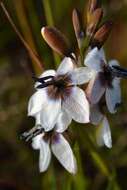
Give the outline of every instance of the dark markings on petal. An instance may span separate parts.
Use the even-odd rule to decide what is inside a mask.
[[[59,133],[55,132],[52,137],[52,143],[54,144],[55,143],[59,143],[60,142]]]

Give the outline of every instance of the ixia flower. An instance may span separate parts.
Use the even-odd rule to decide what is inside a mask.
[[[34,149],[38,149],[40,150],[39,165],[40,172],[42,172],[46,171],[48,167],[51,160],[51,150],[52,152],[62,165],[67,171],[73,174],[75,174],[77,170],[77,166],[75,157],[74,157],[73,153],[69,144],[62,134],[65,131],[61,128],[57,127],[57,125],[55,125],[54,131],[44,132],[38,135],[32,139],[32,146]]]
[[[75,68],[74,64],[71,58],[67,57],[65,57],[58,68],[56,72],[53,70],[49,70],[44,72],[40,77],[36,79],[37,81],[35,85],[35,87],[37,90],[31,98],[30,98],[28,106],[28,115],[31,116],[37,117],[38,113],[40,118],[39,120],[41,125],[44,127],[45,131],[48,131],[52,129],[55,125],[58,117],[61,112],[65,113],[66,112],[67,113],[69,118],[74,120],[80,123],[88,123],[89,121],[89,104],[86,98],[84,91],[78,87],[77,86],[77,85],[81,85],[89,81],[92,76],[92,73],[90,69],[86,67]]]
[[[112,146],[112,143],[111,132],[108,120],[105,114],[102,113],[100,109],[100,105],[98,104],[94,104],[96,105],[92,105],[90,109],[90,123],[92,123],[92,124],[97,126],[96,140],[98,145],[100,146],[104,145],[108,147],[109,148],[113,147]]]
[[[116,60],[112,60],[107,64],[104,53],[103,49],[98,50],[97,46],[96,48],[92,49],[87,55],[84,62],[88,67],[95,71],[94,76],[90,81],[86,90],[87,95],[89,100],[91,104],[97,104],[101,98],[104,94],[105,93],[106,102],[108,109],[110,112],[111,113],[115,113],[116,111],[117,106],[121,103],[121,95],[120,82],[120,78],[114,76],[111,71],[110,68],[114,67],[112,66],[117,66],[119,65],[117,61]]]

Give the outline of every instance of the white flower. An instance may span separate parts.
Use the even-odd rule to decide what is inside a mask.
[[[108,120],[106,116],[104,115],[102,120],[97,130],[97,135],[96,137],[97,143],[99,146],[103,146],[104,145],[108,147],[108,148],[112,148],[112,143],[111,132]]]
[[[43,133],[38,135],[32,139],[32,147],[35,149],[39,149],[40,151],[39,162],[39,166],[40,172],[42,172],[46,171],[48,167],[51,160],[51,151],[59,161],[64,168],[69,172],[73,174],[75,174],[77,170],[77,165],[76,160],[74,156],[71,148],[69,144],[62,134],[63,130],[56,126],[54,129],[54,131],[47,132],[43,132]]]
[[[112,143],[111,132],[109,124],[107,117],[103,114],[102,113],[100,109],[100,107],[97,103],[96,105],[91,105],[90,114],[91,112],[90,117],[90,122],[95,125],[97,126],[97,130],[96,137],[97,143],[99,146],[103,146],[104,145],[108,147],[109,148],[113,147],[112,146]]]
[[[68,114],[68,118],[73,119],[78,122],[81,123],[85,123],[89,122],[89,104],[86,98],[84,91],[78,87],[77,86],[77,85],[81,85],[89,81],[92,75],[91,69],[90,69],[86,67],[75,68],[71,58],[67,57],[65,57],[58,68],[56,72],[53,70],[49,70],[44,72],[40,77],[34,86],[38,89],[37,90],[30,99],[29,101],[28,108],[28,114],[29,116],[33,116],[37,118],[39,112],[39,120],[40,124],[44,127],[45,131],[48,131],[52,129],[55,125],[58,117],[61,112],[62,112],[64,118],[64,113],[66,112]],[[37,121],[35,122],[38,122],[38,118]]]
[[[98,50],[98,48],[96,47],[90,51],[87,55],[84,62],[88,67],[95,71],[94,76],[90,81],[86,90],[87,95],[89,100],[91,104],[97,104],[101,98],[104,94],[105,93],[106,102],[108,109],[110,112],[111,113],[115,113],[118,106],[121,102],[121,95],[120,82],[120,78],[114,77],[110,71],[110,69],[109,68],[113,66],[119,65],[117,61],[116,60],[112,60],[107,64],[104,53],[103,49]]]

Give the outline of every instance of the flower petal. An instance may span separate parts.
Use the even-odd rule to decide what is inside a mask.
[[[73,83],[76,85],[80,85],[86,83],[92,78],[93,74],[93,70],[89,69],[91,68],[85,67],[79,67],[81,68],[76,68],[72,71],[71,75]]]
[[[98,50],[98,48],[96,47],[89,52],[88,53],[84,61],[84,64],[90,68],[98,72],[101,71],[103,71],[103,65],[106,64],[105,56],[104,53],[103,49]]]
[[[72,119],[69,115],[65,110],[62,110],[58,117],[56,124],[55,129],[58,133],[62,133],[63,132],[67,129],[70,124],[72,120]]]
[[[111,113],[116,113],[118,105],[119,106],[121,102],[121,93],[120,82],[120,78],[114,78],[112,82],[112,87],[108,87],[106,90],[106,102],[108,109],[110,112]]]
[[[55,76],[56,74],[55,70],[49,70],[45,71],[38,77],[41,78],[49,76]],[[34,88],[35,88],[42,83],[38,82],[36,82],[34,86]],[[46,81],[50,80],[52,79],[49,79]],[[38,91],[38,88],[37,89]]]
[[[67,73],[72,71],[74,67],[74,65],[71,58],[67,57],[65,57],[62,61],[57,70],[57,74],[62,75],[66,74]]]
[[[112,146],[112,141],[110,128],[109,123],[106,117],[104,115],[104,117],[100,126],[98,127],[100,127],[99,130],[97,137],[97,141],[98,145],[103,146],[101,145],[105,145],[109,148],[113,147]]]
[[[89,83],[86,89],[86,93],[87,97],[91,104],[97,104],[104,93],[105,91],[105,84],[106,86],[104,78],[103,73],[98,73],[100,74],[96,74],[95,77],[92,78]]]
[[[88,123],[89,121],[89,104],[86,98],[85,93],[84,91],[77,87],[73,87],[73,89],[71,95],[65,99],[65,101],[63,103],[63,107],[74,120],[80,123]]]
[[[64,135],[58,134],[57,133],[55,137],[54,135],[54,137],[51,144],[51,148],[53,153],[65,169],[69,172],[73,174],[75,174],[77,170],[77,166],[75,157],[74,156],[70,146],[66,139],[62,136]]]
[[[39,135],[38,135],[32,139],[32,147],[35,149],[40,149],[39,164],[39,168],[41,173],[42,172],[46,171],[49,165],[51,158],[51,153],[49,145],[49,142],[47,142],[43,140],[43,137],[44,133],[43,135],[41,134]]]
[[[46,90],[44,89],[39,89],[41,90],[36,91],[31,97],[28,103],[28,114],[29,116],[33,116],[41,110],[43,105],[45,102],[47,98]]]
[[[32,138],[32,145],[33,149],[40,149],[41,145],[41,141],[44,135],[45,134],[40,134],[36,136],[37,137]]]
[[[43,107],[43,108],[40,113],[40,118],[41,124],[45,130],[45,131],[49,131],[49,130],[53,129],[53,128],[55,125],[57,121],[58,116],[61,110],[61,99],[54,100],[48,99],[48,100]]]
[[[93,125],[98,125],[101,121],[103,119],[103,115],[100,110],[98,104],[94,105],[93,104],[90,108],[90,123],[95,124]]]
[[[35,116],[35,126],[40,125],[41,125],[40,114],[40,112],[36,113],[38,114],[35,114],[34,118]]]
[[[41,140],[40,154],[39,161],[39,168],[40,172],[42,172],[46,171],[49,165],[51,158],[51,153],[49,145],[49,142],[45,142],[44,140]]]

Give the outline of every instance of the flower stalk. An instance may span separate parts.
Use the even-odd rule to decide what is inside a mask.
[[[51,9],[50,0],[42,0],[43,5],[45,13],[47,24],[47,25],[52,26],[54,26],[54,22],[52,13]],[[55,63],[56,68],[58,66],[60,61],[60,57],[54,52],[53,53],[53,54],[54,59]]]
[[[38,52],[33,51],[31,47],[29,45],[25,40],[17,28],[12,19],[7,9],[2,1],[1,0],[0,5],[7,19],[11,25],[13,29],[17,35],[20,39],[23,44],[29,53],[31,58],[33,59],[31,60],[34,60],[36,64],[37,69],[38,68],[37,70],[40,72],[42,72],[43,68],[42,62],[41,62],[39,57],[37,53]]]

